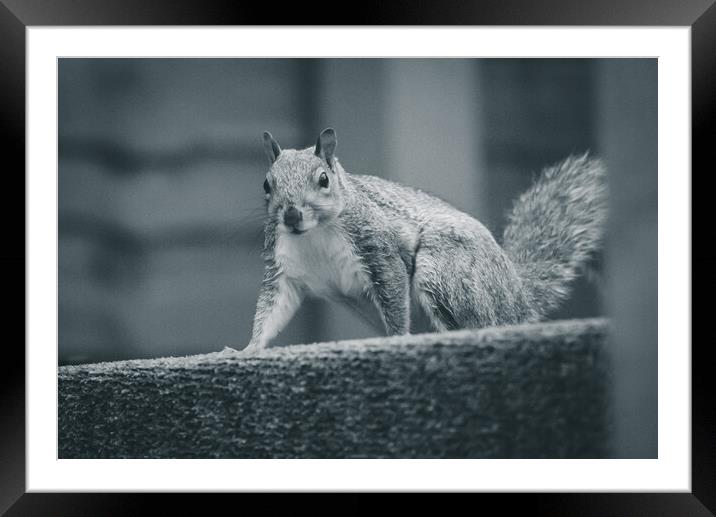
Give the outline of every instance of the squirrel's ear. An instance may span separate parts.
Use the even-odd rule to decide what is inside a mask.
[[[321,132],[318,138],[315,149],[315,155],[325,159],[329,166],[333,167],[334,154],[337,143],[336,133],[333,128],[327,128]]]
[[[263,144],[265,153],[270,163],[272,165],[281,153],[281,149],[278,143],[277,143],[269,132],[263,132]]]

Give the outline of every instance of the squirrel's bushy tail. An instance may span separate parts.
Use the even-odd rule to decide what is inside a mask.
[[[570,157],[556,165],[545,169],[530,189],[518,198],[511,213],[503,237],[503,247],[516,266],[524,283],[528,304],[533,310],[532,319],[540,319],[557,307],[569,294],[571,281],[580,273],[580,269],[601,245],[607,213],[607,190],[605,169],[601,161],[584,155]]]

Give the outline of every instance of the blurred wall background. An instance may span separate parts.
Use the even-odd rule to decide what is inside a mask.
[[[263,178],[267,168],[261,145],[261,132],[269,129],[284,148],[311,146],[322,128],[332,125],[338,133],[338,155],[347,171],[380,175],[429,190],[482,220],[499,237],[512,201],[542,168],[574,152],[600,154],[607,129],[601,115],[600,86],[608,75],[631,73],[623,68],[608,67],[608,60],[524,59],[60,59],[59,68],[59,364],[208,352],[247,345],[262,271]],[[375,335],[375,331],[342,308],[323,302],[308,302],[275,343],[284,344]],[[602,315],[606,312],[601,282],[580,280],[570,301],[554,318]],[[618,123],[617,111],[606,125]],[[648,78],[652,71],[633,71]]]

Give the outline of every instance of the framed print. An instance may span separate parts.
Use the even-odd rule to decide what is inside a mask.
[[[698,515],[714,511],[713,411],[704,349],[691,341],[691,168],[703,166],[711,151],[716,10],[707,0],[680,7],[546,3],[376,8],[357,25],[338,25],[276,15],[225,3],[130,6],[116,2],[6,2],[0,6],[4,132],[8,156],[16,158],[7,175],[25,195],[25,226],[11,229],[7,266],[24,269],[25,352],[13,347],[3,383],[2,509],[21,516],[69,504],[98,510],[118,499],[141,506],[139,492],[374,491],[527,492],[531,512],[572,514],[600,508],[602,513],[627,514],[634,506]],[[82,492],[127,492],[87,497]]]

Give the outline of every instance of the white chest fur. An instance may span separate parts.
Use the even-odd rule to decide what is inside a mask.
[[[360,261],[353,251],[352,246],[338,230],[329,226],[315,228],[303,235],[281,234],[276,241],[275,257],[287,279],[302,286],[315,296],[326,297],[347,296],[353,298],[367,292],[370,285],[368,276]]]

